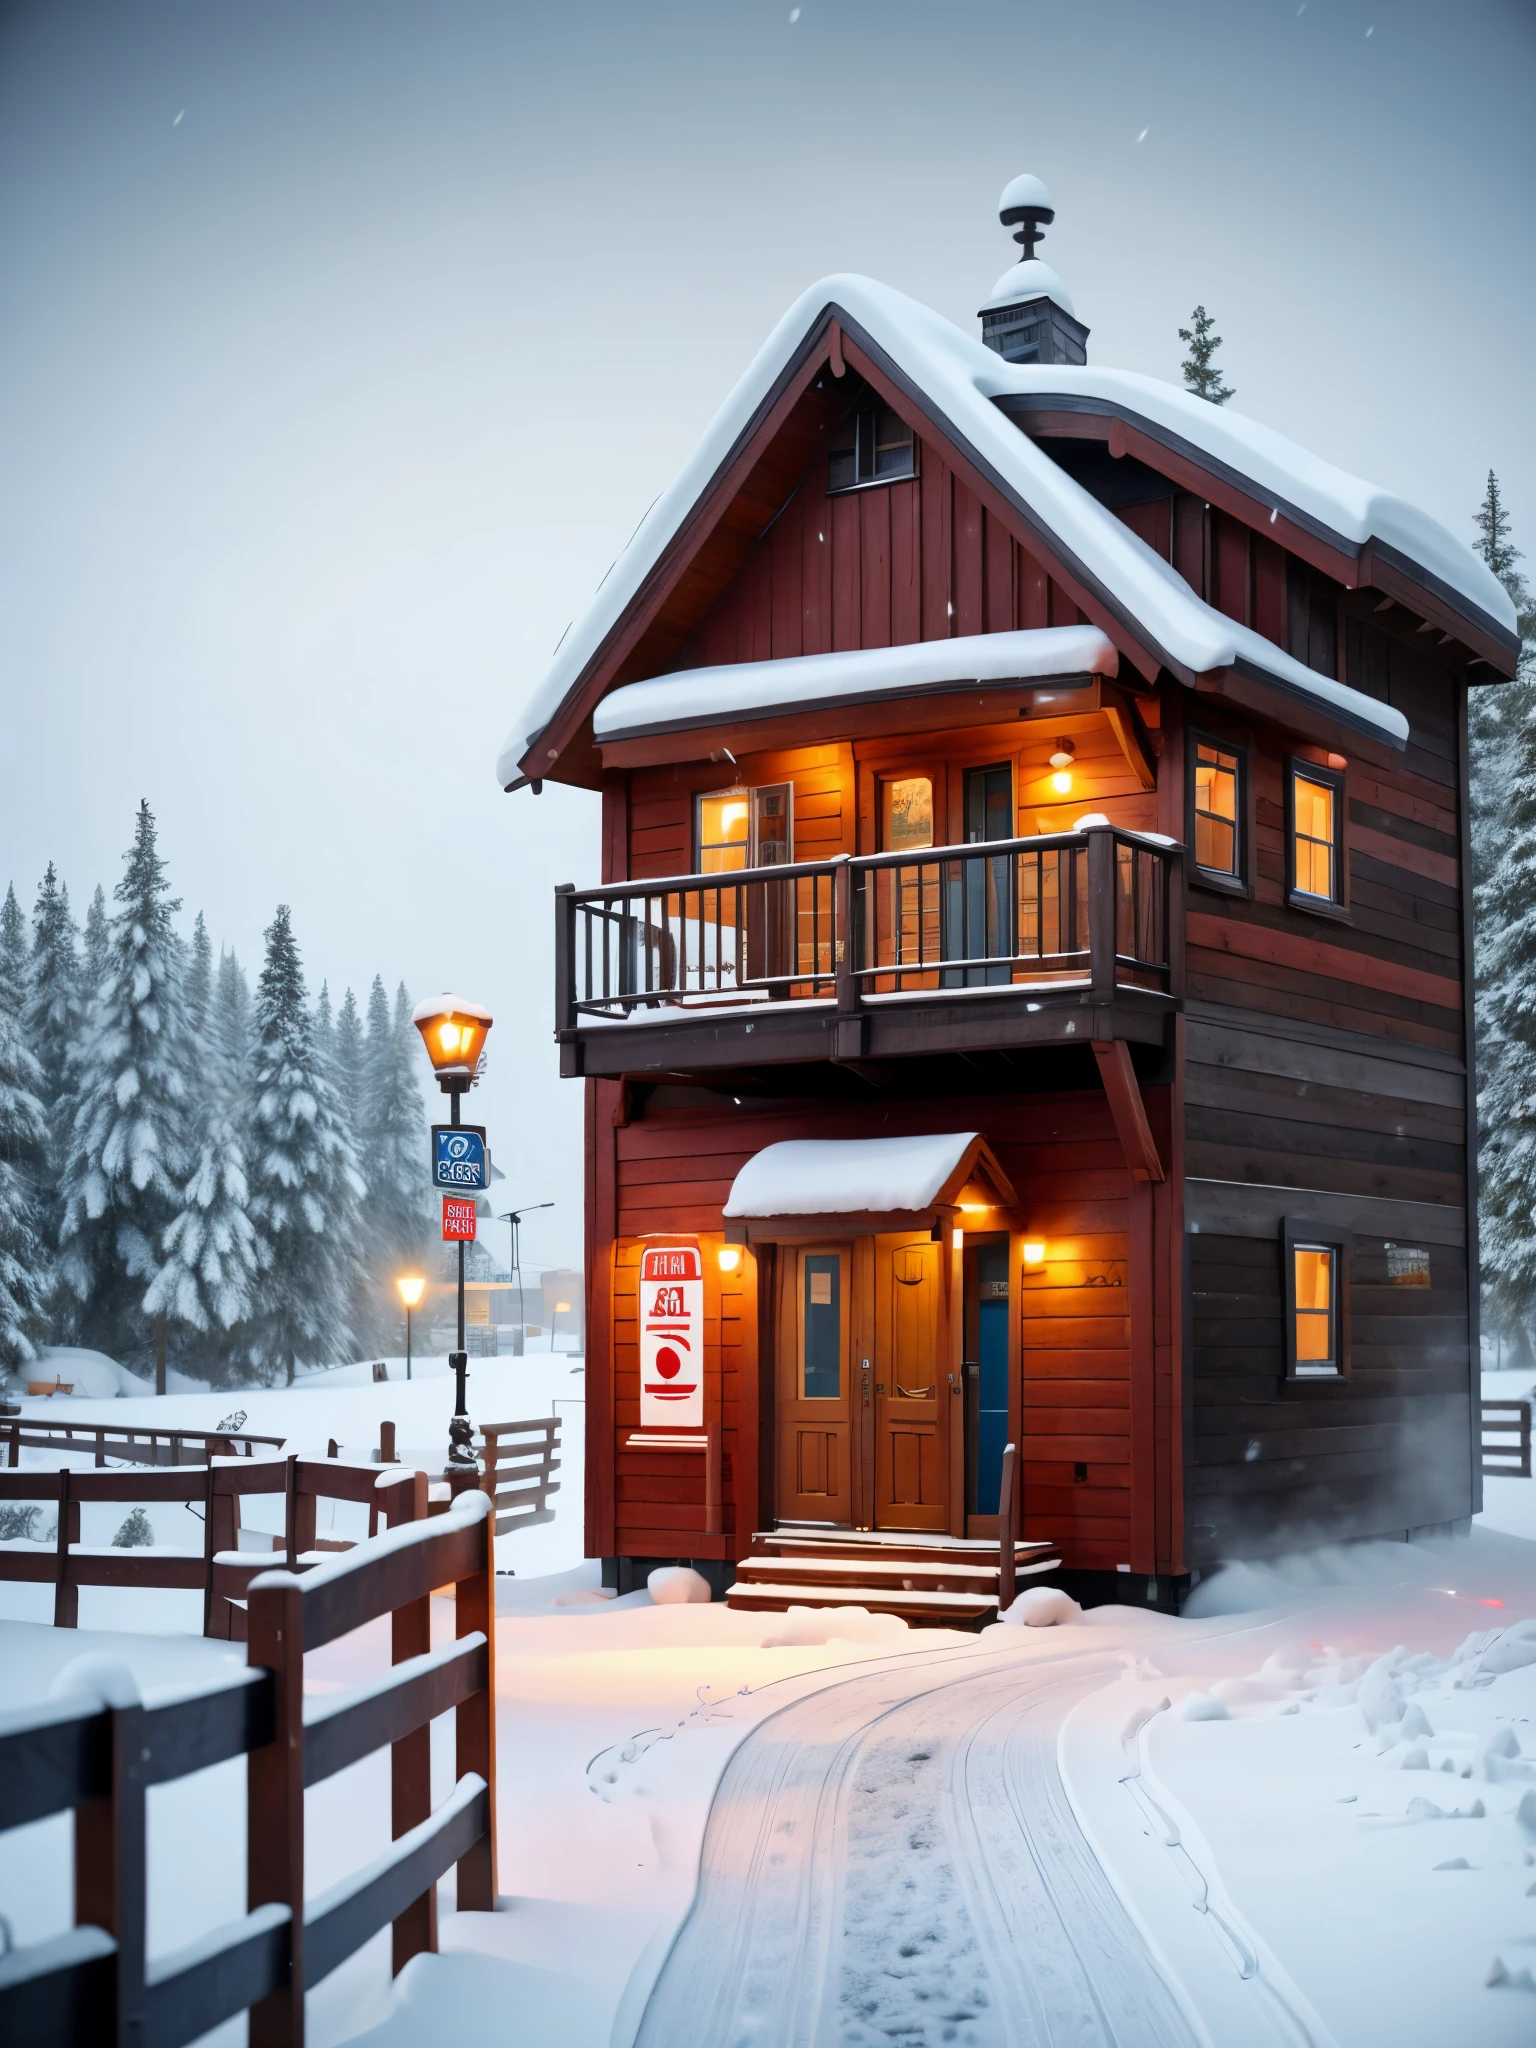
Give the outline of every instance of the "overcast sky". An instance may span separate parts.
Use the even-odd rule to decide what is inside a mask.
[[[8,0],[0,16],[0,881],[12,876],[27,906],[52,855],[77,903],[117,876],[140,796],[156,811],[175,887],[254,971],[274,904],[289,901],[312,985],[454,987],[496,1011],[483,1109],[510,1199],[558,1202],[525,1236],[531,1261],[580,1257],[580,1084],[557,1082],[551,1044],[551,886],[597,879],[597,798],[576,792],[500,794],[493,759],[559,639],[788,302],[826,272],[862,270],[931,304],[966,328],[1013,250],[994,213],[1005,180],[1030,169],[1052,186],[1059,218],[1044,246],[1091,328],[1090,360],[1177,379],[1179,326],[1199,299],[1217,316],[1236,408],[1420,503],[1463,534],[1491,465],[1536,555],[1536,432],[1531,401],[1536,14],[1528,0],[1080,0],[1048,7],[1011,0],[454,4]]]

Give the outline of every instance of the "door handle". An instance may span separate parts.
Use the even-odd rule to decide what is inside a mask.
[[[875,1385],[875,1391],[877,1395],[884,1396],[887,1390],[884,1382],[877,1382]]]
[[[950,1388],[953,1393],[958,1394],[962,1391],[961,1382],[958,1376],[951,1371],[947,1376]]]
[[[932,1397],[937,1390],[931,1386],[920,1389],[909,1389],[897,1383],[897,1393],[905,1398],[914,1399],[927,1399]]]

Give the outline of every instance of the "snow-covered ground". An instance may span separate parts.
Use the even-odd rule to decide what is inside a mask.
[[[919,1632],[859,1613],[760,1615],[603,1597],[580,1550],[579,1362],[545,1356],[472,1368],[471,1411],[496,1421],[559,1407],[568,1424],[555,1523],[501,1539],[498,1599],[500,1913],[443,1917],[442,1955],[418,1959],[392,1989],[382,1937],[311,1994],[312,2040],[411,2048],[516,2028],[531,2048],[629,2048],[629,2043],[1116,2041],[1359,2048],[1528,2043],[1536,2031],[1536,1544],[1506,1529],[1536,1519],[1536,1481],[1489,1481],[1489,1511],[1470,1537],[1434,1545],[1372,1544],[1214,1576],[1181,1621],[1110,1608],[1049,1628]],[[238,1763],[151,1795],[151,1950],[175,1947],[240,1909],[245,1798]],[[402,1449],[442,1449],[451,1399],[440,1361],[409,1387],[336,1374],[289,1392],[240,1394],[250,1429],[366,1457],[383,1416],[396,1420]],[[81,1621],[125,1631],[112,1645],[159,1691],[230,1670],[242,1653],[194,1636],[196,1596],[103,1594]],[[387,1768],[380,1756],[310,1793],[308,1883],[318,1889],[379,1851],[387,1835]],[[68,1829],[54,1821],[0,1839],[0,1905],[21,1941],[59,1930],[68,1918]],[[1,1588],[0,1709],[46,1694],[63,1663],[102,1639],[25,1624],[21,1586]],[[382,1626],[310,1659],[309,1690],[343,1688],[388,1661]],[[100,1406],[206,1428],[236,1404],[230,1395],[187,1394]],[[434,1729],[435,1797],[452,1784],[451,1726]],[[145,1619],[154,1600],[189,1603],[189,1618]],[[31,1404],[88,1420],[89,1401]]]

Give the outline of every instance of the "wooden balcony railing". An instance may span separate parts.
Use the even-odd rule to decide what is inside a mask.
[[[1069,833],[949,847],[557,891],[557,1030],[563,1037],[596,1020],[646,1019],[754,1004],[821,1000],[848,1014],[888,997],[1000,987],[1075,991],[1103,1001],[1128,988],[1181,996],[1181,847],[1158,837],[1105,826]]]

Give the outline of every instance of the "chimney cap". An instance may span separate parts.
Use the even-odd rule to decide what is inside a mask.
[[[1041,298],[1048,298],[1066,313],[1075,317],[1075,306],[1063,282],[1053,268],[1037,257],[1030,257],[1012,265],[997,282],[992,293],[980,310],[984,314]]]
[[[1024,221],[1031,215],[1046,225],[1054,219],[1055,209],[1049,190],[1041,179],[1031,174],[1021,174],[1010,181],[1004,189],[999,202],[1000,220],[1005,227]]]

